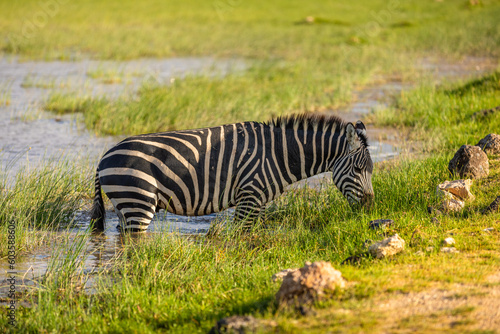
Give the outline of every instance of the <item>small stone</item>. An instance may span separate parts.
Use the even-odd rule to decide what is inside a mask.
[[[472,116],[473,119],[480,118],[488,117],[489,116],[497,113],[500,112],[500,106],[499,106],[492,108],[488,109],[484,109],[474,113]]]
[[[457,199],[463,201],[472,200],[476,197],[470,192],[470,188],[473,182],[471,179],[459,179],[461,180],[447,181],[442,183],[437,186],[436,193],[439,198],[446,199]],[[448,194],[452,194],[451,198]]]
[[[243,316],[235,315],[228,317],[224,318],[218,321],[214,327],[209,331],[210,334],[227,333],[236,333],[241,334],[251,332],[256,332],[260,324],[258,320],[251,316]]]
[[[428,213],[431,214],[440,215],[443,213],[438,209],[434,208],[430,206],[427,209]]]
[[[429,252],[433,252],[434,251],[434,247],[432,246],[430,246],[426,248],[426,251]]]
[[[487,136],[480,140],[478,144],[476,146],[480,147],[482,150],[488,154],[500,154],[500,135],[496,134],[488,134]]]
[[[376,219],[378,220],[373,220],[369,222],[369,227],[374,230],[376,229],[383,228],[391,226],[394,222],[393,220],[389,219]]]
[[[396,254],[404,250],[405,245],[405,241],[397,234],[393,236],[385,239],[381,241],[377,242],[369,247],[369,251],[375,258],[379,259],[391,256]]]
[[[450,246],[455,244],[455,242],[454,238],[450,237],[449,237],[445,239],[444,239],[442,243],[445,246]]]
[[[334,269],[329,262],[320,261],[315,263],[306,262],[305,266],[295,271],[289,272],[283,279],[282,285],[276,295],[277,303],[290,305],[297,302],[300,305],[309,304],[324,297],[328,291],[333,291],[338,288],[344,288],[346,283],[340,271]]]
[[[350,256],[341,262],[341,265],[348,265],[346,264],[354,265],[358,265],[360,264],[362,260],[362,256],[356,255],[352,256]]]
[[[500,196],[496,196],[498,197],[485,209],[484,209],[482,213],[485,214],[498,212],[499,211],[500,203]]]
[[[459,253],[459,251],[454,247],[443,247],[439,250],[443,253]]]
[[[436,217],[432,217],[431,220],[432,223],[436,225],[440,225],[441,224],[440,222]]]
[[[297,268],[293,269],[286,269],[272,275],[272,281],[275,282],[279,280],[279,281],[283,280],[283,279],[288,273],[293,272],[299,269]]]
[[[491,227],[483,229],[484,232],[491,232],[495,231],[495,229]]]
[[[455,173],[465,178],[469,177],[474,178],[480,178],[488,176],[489,172],[489,162],[486,153],[477,146],[463,145],[455,154],[448,166],[450,173]]]

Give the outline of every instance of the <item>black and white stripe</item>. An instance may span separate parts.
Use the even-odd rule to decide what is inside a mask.
[[[236,207],[235,218],[239,220],[253,220],[258,217],[265,204],[280,195],[286,186],[302,179],[327,171],[332,171],[334,182],[350,203],[364,202],[373,196],[371,177],[373,166],[367,147],[366,131],[364,125],[359,121],[354,125],[333,117],[324,117],[302,115],[279,118],[267,123],[247,122],[224,125],[210,128],[138,135],[125,139],[107,152],[98,165],[95,182],[96,192],[92,217],[98,230],[104,229],[104,208],[101,195],[101,187],[115,207],[126,229],[141,230],[146,229],[154,215],[160,208],[176,214],[191,216],[204,215],[224,210],[230,207]]]

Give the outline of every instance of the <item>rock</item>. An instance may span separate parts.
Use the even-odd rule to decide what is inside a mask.
[[[454,247],[442,247],[440,250],[441,252],[446,253],[459,253],[459,251]]]
[[[464,208],[464,204],[465,205],[463,201],[456,199],[450,199],[443,201],[443,202],[441,206],[444,211],[449,212],[458,212],[460,211]]]
[[[341,262],[341,265],[348,265],[346,264],[354,265],[358,265],[360,264],[362,260],[362,256],[358,255],[353,255],[355,256],[350,256]]]
[[[343,279],[340,271],[334,269],[329,262],[321,261],[313,263],[306,262],[305,266],[295,271],[289,272],[284,278],[281,286],[275,297],[279,304],[289,304],[297,303],[300,305],[305,304],[309,304],[324,297],[326,292],[345,287],[345,280]]]
[[[470,188],[473,182],[471,179],[459,179],[461,180],[446,181],[438,185],[436,191],[438,197],[447,199],[446,198],[449,194],[453,195],[452,199],[457,199],[463,201],[472,200],[476,197],[470,192]]]
[[[394,255],[400,252],[405,248],[405,242],[402,238],[401,239],[397,233],[393,236],[385,239],[379,242],[377,242],[369,247],[369,251],[375,258],[379,259]]]
[[[495,231],[495,229],[491,227],[490,228],[486,228],[482,230],[485,232],[491,232]]]
[[[431,214],[440,215],[443,213],[438,209],[434,208],[430,206],[427,209],[428,213]]]
[[[378,220],[373,220],[369,222],[369,227],[374,230],[380,228],[388,227],[392,225],[394,222],[393,220],[389,219],[376,219]]]
[[[489,164],[488,159],[486,153],[477,146],[464,145],[460,147],[460,148],[449,163],[448,169],[452,174],[455,173],[462,177],[481,178],[487,176],[489,173]]]
[[[298,270],[298,268],[294,268],[296,269],[286,269],[281,271],[277,273],[272,276],[272,281],[275,282],[279,280],[281,281],[288,273]]]
[[[480,147],[482,150],[488,154],[500,154],[500,135],[496,134],[488,134],[487,136],[480,140],[478,144],[476,146]]]
[[[220,319],[216,324],[209,332],[210,334],[227,333],[235,333],[240,334],[257,332],[257,330],[260,324],[258,320],[251,316],[242,316],[236,315]]]
[[[454,238],[450,237],[447,238],[442,241],[442,244],[445,246],[450,246],[455,244],[455,242]]]
[[[499,211],[500,203],[500,196],[496,196],[498,197],[485,209],[484,209],[482,213],[485,214],[497,212]]]
[[[432,223],[436,225],[440,225],[441,224],[440,222],[436,217],[432,217],[431,220]]]
[[[434,247],[432,246],[430,246],[426,248],[426,251],[429,252],[433,252],[434,251]]]

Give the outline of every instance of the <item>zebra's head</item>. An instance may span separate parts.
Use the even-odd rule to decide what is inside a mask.
[[[338,188],[343,194],[351,205],[358,204],[367,205],[371,204],[374,194],[371,180],[373,169],[373,163],[368,148],[367,142],[366,129],[364,125],[361,121],[357,121],[355,126],[351,123],[347,123],[345,135],[347,145],[344,146],[346,151],[344,156],[336,161],[332,168],[333,177],[333,181]]]

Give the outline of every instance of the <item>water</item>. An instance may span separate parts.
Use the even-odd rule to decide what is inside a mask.
[[[40,104],[48,95],[50,88],[22,87],[29,75],[30,80],[50,79],[56,87],[69,85],[71,90],[82,89],[93,95],[104,95],[111,98],[124,94],[133,94],[142,82],[153,80],[161,84],[168,84],[172,79],[179,78],[189,73],[209,72],[223,74],[236,70],[242,70],[245,66],[242,62],[231,60],[215,60],[211,58],[181,58],[161,60],[141,60],[126,62],[81,61],[77,62],[30,62],[22,63],[0,59],[0,89],[9,89],[11,93],[11,104],[0,108],[0,146],[5,161],[17,157],[14,171],[27,163],[35,164],[40,161],[59,158],[62,153],[77,159],[85,158],[95,162],[103,152],[117,142],[120,138],[106,137],[96,137],[81,126],[74,116],[55,116],[40,109]],[[90,218],[86,210],[75,214],[75,226],[66,231],[57,232],[52,245],[38,249],[36,253],[25,255],[16,262],[17,275],[27,287],[36,285],[39,277],[45,274],[49,263],[55,260],[58,251],[64,251],[78,235],[82,235],[87,228]],[[85,272],[99,271],[111,264],[122,248],[123,240],[117,229],[118,218],[114,212],[108,210],[106,221],[107,230],[101,235],[90,236],[86,243],[82,267]],[[410,87],[399,82],[388,82],[381,85],[365,88],[354,93],[354,102],[345,108],[329,112],[351,121],[361,120],[374,109],[386,107],[391,97]],[[185,217],[161,213],[153,222],[145,235],[157,233],[172,233],[189,235],[206,233],[214,220],[219,220],[232,216],[232,210],[220,214],[198,217]],[[431,72],[438,80],[460,76],[467,76],[492,69],[496,66],[480,59],[468,59],[458,64],[447,64],[425,59],[418,65],[425,71]],[[393,129],[376,129],[368,127],[370,149],[374,162],[390,159],[398,155],[399,136]],[[123,82],[110,85],[89,77],[88,72],[104,68],[114,68],[128,79]],[[291,188],[307,186],[319,189],[331,183],[331,173],[325,173],[294,184]],[[0,284],[0,298],[6,295],[6,283],[4,279]],[[0,264],[0,273],[5,274],[9,268],[3,260]]]
[[[44,160],[59,159],[61,155],[76,159],[85,158],[95,162],[100,155],[120,139],[111,137],[98,137],[86,130],[74,115],[59,116],[42,110],[42,105],[52,90],[60,92],[76,92],[80,94],[113,98],[126,94],[134,94],[144,82],[167,84],[173,80],[184,77],[188,74],[202,74],[223,75],[231,71],[238,71],[245,68],[245,63],[237,60],[218,60],[208,57],[204,58],[184,58],[135,60],[126,62],[94,61],[89,60],[72,62],[17,62],[16,60],[0,59],[0,94],[5,91],[10,97],[10,105],[0,107],[0,157],[5,161],[15,161],[12,171],[14,172],[26,164],[35,165]],[[92,78],[94,72],[107,70],[117,74],[121,81],[110,84],[104,83],[102,78]]]

